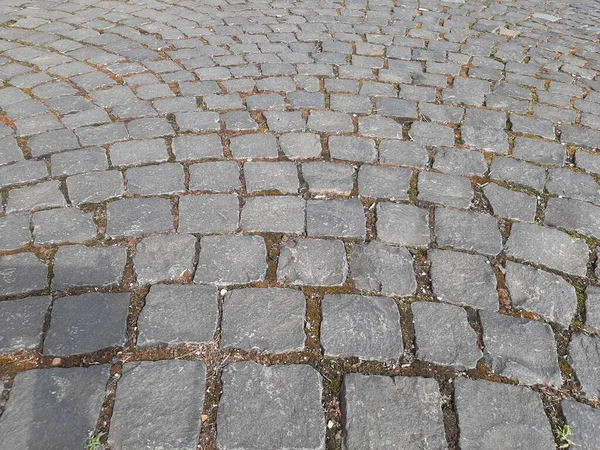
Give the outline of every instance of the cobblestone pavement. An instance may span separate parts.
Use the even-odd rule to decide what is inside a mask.
[[[367,0],[213,0],[51,1],[1,0],[0,5],[0,189],[0,450],[129,449],[267,449],[509,449],[600,449],[600,7],[600,0],[513,1]]]

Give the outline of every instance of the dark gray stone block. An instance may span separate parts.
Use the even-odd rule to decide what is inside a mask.
[[[17,253],[19,254],[0,256],[0,295],[10,295],[41,290],[46,288],[48,283],[47,277],[48,269],[45,263],[40,260],[32,253]]]
[[[581,390],[586,397],[600,399],[600,378],[598,374],[600,371],[600,337],[596,336],[588,336],[581,334],[573,334],[568,350],[571,363],[575,371],[577,378],[581,385]]]
[[[163,281],[172,281],[192,276],[194,259],[196,252],[196,237],[185,234],[176,234],[174,235],[155,235],[143,239],[136,245],[136,252],[133,258],[134,267],[137,277],[138,284],[152,284]]]
[[[564,416],[573,433],[570,439],[575,445],[583,450],[592,450],[596,448],[600,448],[600,435],[598,431],[600,428],[600,409],[596,408],[571,400],[563,400],[561,404]]]
[[[132,236],[149,233],[157,233],[171,231],[173,228],[173,217],[171,211],[172,206],[169,199],[161,198],[135,198],[119,200],[109,203],[107,207],[107,219],[106,234],[111,237]]]
[[[41,342],[45,318],[52,299],[48,296],[42,297],[32,297],[23,299],[2,301],[0,303],[0,353],[11,353],[28,350],[35,350],[40,346]]]

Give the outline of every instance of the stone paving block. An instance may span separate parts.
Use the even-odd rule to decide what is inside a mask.
[[[192,111],[190,112],[181,112],[175,114],[176,119],[176,123],[180,131],[185,132],[195,132],[218,131],[220,130],[219,118],[219,114],[215,112],[203,112]]]
[[[10,163],[22,161],[24,160],[22,152],[20,148],[17,144],[14,138],[10,137],[0,137],[0,165],[8,164]],[[4,179],[7,174],[5,173],[6,169],[0,170],[1,175],[0,179]],[[41,167],[38,162],[37,166]]]
[[[132,139],[144,139],[155,138],[163,136],[170,136],[174,135],[173,129],[172,127],[166,118],[141,118],[130,121],[127,125],[127,129]]]
[[[522,384],[534,384],[547,383],[560,387],[562,383],[562,379],[558,365],[556,345],[551,327],[545,323],[521,318],[512,317],[486,311],[481,311],[480,316],[483,328],[483,339],[485,360],[496,374],[516,379]]]
[[[546,181],[546,172],[544,168],[508,157],[506,158],[496,158],[492,162],[490,170],[490,177],[497,180],[507,181],[507,182],[532,188],[538,191],[542,191]]]
[[[233,232],[238,228],[239,214],[239,201],[236,194],[211,194],[209,195],[198,195],[182,196],[179,201],[179,232],[208,234],[209,233],[222,233]]]
[[[0,420],[1,450],[7,450],[25,447],[37,450],[63,450],[68,448],[77,449],[85,447],[90,431],[94,430],[100,413],[105,393],[105,386],[110,374],[110,365],[105,364],[86,367],[59,368],[28,370],[16,375],[11,392],[11,397]]]
[[[301,112],[297,111],[288,112],[278,111],[268,111],[264,113],[264,115],[267,121],[268,128],[273,132],[283,132],[304,131],[306,127],[306,121],[303,117]]]
[[[235,161],[224,161],[206,162],[195,164],[189,166],[189,190],[196,191],[224,192],[237,190],[241,189],[240,172],[239,164]]]
[[[203,362],[195,361],[173,360],[175,361],[148,361],[127,363],[123,367],[123,375],[118,385],[108,441],[111,448],[118,449],[142,448],[150,446],[191,450],[196,448],[200,418],[202,411],[206,386],[206,368]]]
[[[560,197],[568,197],[583,201],[600,204],[600,185],[592,176],[571,171],[567,169],[557,169],[548,170],[548,179],[546,185],[546,189],[550,192],[556,194]]]
[[[283,194],[293,194],[298,193],[299,187],[299,183],[296,163],[283,161],[281,162],[249,162],[245,163],[243,168],[247,192],[252,193],[267,191],[277,191]]]
[[[169,199],[161,198],[135,198],[131,199],[125,199],[112,202],[107,205],[107,216],[106,235],[113,237],[136,236],[141,234],[167,232],[173,230],[173,217],[171,211],[172,206]]]
[[[309,115],[307,125],[309,130],[316,132],[339,134],[339,133],[352,132],[354,131],[354,125],[351,116],[345,113],[330,111],[324,111],[312,110]]]
[[[50,296],[34,297],[16,300],[9,300],[0,302],[0,354],[16,353],[22,351],[39,349],[41,343],[44,323],[48,309],[52,300]]]
[[[458,418],[460,435],[460,448],[466,450],[478,450],[484,448],[501,450],[528,449],[551,450],[555,448],[554,438],[539,395],[535,392],[523,387],[491,382],[483,380],[470,380],[460,379],[456,381],[455,400]]]
[[[351,165],[321,161],[302,163],[302,174],[304,179],[308,186],[309,192],[315,194],[329,194],[350,195],[354,185],[354,176],[355,168]]]
[[[280,283],[292,284],[304,286],[340,286],[344,284],[348,271],[348,266],[344,244],[340,241],[317,239],[298,239],[281,243],[277,274],[277,278]]]
[[[520,115],[515,114],[511,114],[512,132],[541,136],[547,139],[555,139],[555,129],[553,124],[550,120],[542,119]]]
[[[497,220],[488,214],[483,214],[472,211],[464,211],[440,208],[437,208],[435,212],[435,224],[434,231],[438,245],[443,246],[448,246],[465,250],[470,250],[485,254],[497,255],[502,249],[502,237],[499,230]]]
[[[353,246],[352,259],[350,268],[352,276],[356,288],[389,296],[405,296],[414,295],[417,286],[413,266],[413,257],[406,248],[389,246],[379,242],[375,241],[366,244],[360,244]]]
[[[51,355],[74,355],[94,352],[105,348],[124,345],[127,340],[127,317],[129,309],[130,294],[126,293],[91,293],[60,298],[55,300],[53,306],[51,323],[44,342],[44,354]]]
[[[247,288],[230,291],[225,296],[223,306],[222,333],[221,343],[223,347],[241,348],[249,351],[253,349],[269,353],[278,353],[302,350],[305,342],[304,323],[306,304],[303,293],[292,289],[270,288]]]
[[[60,183],[57,179],[40,183],[31,186],[14,189],[9,192],[6,212],[11,213],[21,211],[32,211],[41,209],[65,207],[67,206],[64,196],[60,190]]]
[[[233,111],[221,114],[221,121],[225,123],[226,130],[237,131],[258,130],[259,126],[257,122],[252,118],[248,112],[244,111]]]
[[[97,247],[89,247],[77,245],[59,247],[54,259],[52,290],[65,290],[71,288],[87,286],[103,287],[120,284],[122,278],[127,258],[127,249],[123,246]]]
[[[586,319],[585,323],[587,327],[597,332],[600,332],[600,287],[594,286],[588,286],[586,293]]]
[[[321,404],[322,384],[321,375],[309,365],[264,366],[251,362],[238,362],[225,367],[223,375],[223,393],[220,400],[217,418],[218,435],[217,439],[220,449],[233,448],[241,450],[265,450],[275,448],[284,448],[292,450],[325,450],[325,419]],[[285,433],[280,432],[285,429]]]
[[[483,154],[475,151],[459,150],[452,148],[441,147],[435,150],[433,168],[442,172],[451,173],[458,175],[475,176],[483,176],[488,169],[487,163]]]
[[[84,149],[76,150],[53,154],[51,157],[51,170],[53,176],[68,175],[73,175],[86,172],[97,171],[102,171],[108,169],[108,164],[106,152],[103,148],[97,147],[92,147]]]
[[[328,141],[328,147],[331,158],[336,159],[343,160],[367,162],[374,162],[377,158],[377,151],[375,148],[375,142],[371,139],[348,136],[331,136]]]
[[[504,247],[507,256],[541,265],[573,275],[585,276],[587,272],[587,264],[589,256],[589,250],[584,240],[571,237],[567,234],[561,231],[532,224],[515,223],[512,227],[510,236]]]
[[[418,178],[418,183],[417,188],[419,200],[462,208],[468,208],[473,197],[473,191],[469,180],[460,176],[449,174],[442,174],[431,172],[420,172]]]
[[[518,220],[526,222],[533,222],[536,214],[537,202],[536,198],[525,193],[504,188],[496,184],[490,183],[483,187],[483,191],[486,197],[489,201],[493,209],[494,215],[510,219]]]
[[[282,96],[278,94],[259,94],[246,97],[246,105],[249,110],[285,110],[285,104],[284,100]]]
[[[168,155],[164,139],[142,139],[112,144],[110,151],[110,156],[113,166],[118,166],[133,165],[154,162],[162,162],[168,160]]]
[[[559,165],[563,165],[566,159],[567,154],[565,146],[554,142],[543,141],[538,139],[534,139],[521,137],[516,137],[514,144],[513,156],[517,158],[542,164]]]
[[[290,104],[291,109],[312,108],[325,108],[325,99],[323,93],[319,92],[300,92],[296,91],[288,93],[287,98]]]
[[[251,232],[268,232],[298,234],[304,233],[305,227],[305,200],[299,197],[283,196],[263,196],[259,197],[252,197],[247,199],[242,209],[240,222],[243,230]]]
[[[343,399],[343,414],[346,432],[343,438],[345,448],[352,450],[371,448],[383,448],[392,449],[409,448],[413,449],[422,448],[441,450],[447,447],[445,439],[442,410],[441,412],[439,388],[435,380],[417,377],[391,377],[356,374],[346,374],[342,384]]]
[[[476,368],[477,363],[483,355],[477,344],[477,335],[469,324],[466,311],[460,307],[432,302],[416,302],[411,304],[417,350],[417,359],[437,364],[462,367],[472,369]]]
[[[137,244],[133,262],[138,284],[152,284],[163,281],[171,281],[190,277],[193,273],[193,264],[196,251],[196,238],[190,235],[157,235],[144,238]]]
[[[255,134],[249,134],[231,138],[230,143],[231,152],[234,158],[274,158],[278,157],[278,152],[276,140],[274,135],[265,133],[259,133]]]
[[[427,151],[424,146],[411,141],[389,140],[384,140],[380,143],[379,150],[379,159],[382,164],[389,164],[413,167],[421,168],[425,168],[429,158]]]
[[[0,187],[5,187],[10,185],[30,182],[40,180],[48,176],[48,172],[44,161],[22,161],[8,165],[0,166]],[[0,145],[2,145],[2,141],[0,141]]]
[[[428,246],[430,242],[430,238],[428,214],[427,210],[410,205],[389,203],[379,203],[377,206],[377,219],[376,226],[378,239],[389,244],[395,244],[416,247]]]
[[[584,395],[591,398],[600,399],[600,378],[598,374],[600,370],[600,337],[596,336],[588,336],[581,334],[573,334],[568,349],[569,359],[581,386],[581,390]]]
[[[464,306],[493,311],[497,311],[499,306],[496,288],[497,284],[494,272],[486,258],[478,255],[471,255],[457,252],[440,250],[429,250],[429,256],[431,267],[431,279],[434,296],[442,301]]]
[[[71,176],[66,179],[67,190],[72,203],[78,205],[89,203],[100,203],[109,199],[122,196],[125,192],[123,176],[119,171],[115,170],[102,171],[83,173]]]
[[[120,123],[105,124],[107,125],[91,126],[78,128],[75,132],[82,146],[99,146],[109,144],[115,142],[127,140],[130,137],[124,124]]]
[[[419,144],[426,146],[453,146],[455,142],[454,131],[452,128],[442,125],[430,122],[414,122],[411,127],[409,134],[410,138]]]
[[[583,151],[576,151],[576,159],[577,167],[581,168],[586,171],[591,173],[600,174],[600,155]]]
[[[178,136],[174,138],[172,146],[175,157],[178,161],[197,160],[208,158],[216,158],[224,156],[223,155],[221,138],[216,134],[204,134],[206,135],[192,136]]]
[[[58,244],[66,242],[79,243],[87,241],[96,238],[97,234],[97,228],[93,218],[93,213],[87,213],[73,207],[35,212],[32,217],[33,229],[33,237],[36,245]]]
[[[153,285],[146,297],[144,307],[140,313],[138,321],[139,334],[137,340],[138,346],[157,345],[162,343],[173,345],[188,343],[208,342],[212,340],[217,326],[218,318],[217,287],[192,285],[173,285]]]
[[[220,285],[241,284],[265,280],[267,268],[267,252],[264,239],[259,236],[225,235],[223,236],[206,236],[201,238],[200,245],[200,255],[194,280],[196,283]]]
[[[508,154],[508,136],[505,131],[506,123],[506,114],[502,112],[478,109],[467,109],[466,112],[464,125],[461,126],[461,135],[463,140],[466,145],[477,149],[492,152],[498,154]]]
[[[126,175],[128,192],[141,195],[155,195],[176,193],[184,190],[184,171],[182,165],[175,163],[166,163],[162,164],[131,168],[127,170]]]
[[[563,413],[567,423],[571,428],[573,434],[570,438],[571,441],[575,442],[577,446],[583,449],[590,450],[600,447],[600,436],[597,431],[600,427],[600,410],[584,404],[571,400],[563,400],[561,403]]]
[[[364,136],[385,139],[402,139],[403,135],[402,126],[393,119],[389,118],[369,116],[359,117],[358,124],[358,133]]]
[[[322,149],[319,135],[310,133],[288,133],[279,137],[279,144],[284,154],[291,160],[316,158],[321,156]]]
[[[28,146],[31,151],[31,156],[36,157],[46,155],[65,150],[71,150],[79,147],[79,143],[77,138],[74,133],[69,130],[61,129],[62,130],[51,131],[36,135],[28,139]]]
[[[368,114],[372,111],[373,107],[372,103],[369,97],[360,95],[334,94],[330,94],[330,106],[331,110],[349,113],[355,113]]]
[[[391,361],[398,360],[403,353],[402,337],[398,307],[392,299],[381,297],[369,297],[354,295],[339,295],[325,295],[321,303],[323,317],[321,324],[321,344],[326,357],[356,357],[366,360],[376,360]]]
[[[376,107],[378,114],[405,120],[416,120],[417,116],[416,103],[411,101],[392,98],[378,98],[376,101]]]
[[[307,235],[315,237],[351,237],[364,239],[366,236],[366,220],[362,204],[359,200],[354,200],[308,200],[306,207],[306,219]]]
[[[18,214],[10,214],[0,218],[0,251],[6,251],[15,250],[23,247],[30,243],[32,239],[30,229],[30,214],[26,213],[22,213]]]
[[[358,179],[358,189],[360,197],[369,198],[384,198],[392,200],[408,200],[408,193],[413,173],[409,169],[379,166],[362,165],[359,170]]]
[[[565,328],[569,326],[576,312],[577,306],[577,298],[575,288],[562,278],[556,275],[528,266],[507,261],[506,266],[506,282],[510,292],[513,307],[538,314],[547,320],[558,323]]]

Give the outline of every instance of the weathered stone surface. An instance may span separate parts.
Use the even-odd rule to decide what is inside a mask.
[[[253,134],[244,135],[232,138],[230,142],[230,148],[234,158],[276,158],[278,155],[278,151],[275,136],[271,134],[259,133]]]
[[[367,162],[374,162],[377,158],[377,152],[375,146],[375,142],[371,139],[347,136],[333,136],[329,138],[328,145],[329,153],[333,159]]]
[[[430,242],[429,222],[427,210],[410,205],[389,203],[379,203],[377,206],[377,219],[376,226],[378,239],[389,244],[395,244],[416,247],[421,247],[428,246]]]
[[[536,197],[531,196],[523,192],[515,191],[501,187],[495,184],[490,183],[483,188],[484,194],[489,201],[492,207],[494,215],[506,218],[529,222],[533,222],[536,213],[537,201]]]
[[[196,448],[200,418],[204,400],[206,369],[201,361],[176,361],[148,361],[128,363],[123,366],[123,375],[118,385],[108,441],[112,448],[117,449],[143,448],[147,446],[192,450]]]
[[[402,335],[400,327],[400,316],[397,306],[393,300],[385,297],[369,297],[353,295],[339,295],[325,295],[322,302],[321,343],[325,355],[331,357],[347,357],[352,356],[367,360],[376,360],[391,361],[398,360],[403,353]]]
[[[391,140],[384,140],[380,143],[379,150],[379,159],[381,163],[398,165],[412,167],[424,168],[428,161],[428,153],[424,146],[411,141]]]
[[[161,164],[127,169],[126,175],[128,192],[141,195],[153,195],[168,194],[182,191],[185,189],[184,184],[184,171],[182,165],[174,163]]]
[[[476,367],[477,362],[483,355],[477,344],[477,335],[469,324],[466,311],[459,307],[440,303],[426,302],[416,302],[411,304],[417,350],[417,358],[426,361],[438,364],[462,367],[472,369]]]
[[[9,196],[6,211],[8,213],[23,211],[32,211],[42,209],[63,207],[67,206],[66,200],[60,190],[60,182],[56,180],[46,181],[35,185],[11,190]]]
[[[0,218],[0,251],[7,251],[19,249],[27,245],[32,240],[30,229],[30,214],[26,213],[22,213],[20,214],[10,214]]]
[[[180,218],[178,231],[190,233],[222,233],[233,232],[238,228],[239,214],[239,202],[236,194],[212,194],[208,195],[196,195],[182,196],[179,201],[179,216]]]
[[[343,237],[366,238],[366,220],[362,204],[359,200],[308,200],[306,207],[306,220],[307,232],[309,236],[320,237]]]
[[[321,377],[316,370],[307,365],[263,366],[250,362],[241,362],[229,365],[223,370],[223,393],[220,400],[217,420],[219,448],[245,450],[265,450],[275,448],[284,448],[292,450],[325,450],[325,421],[321,401]]]
[[[569,357],[578,379],[581,385],[581,389],[585,396],[600,399],[600,379],[599,375],[600,369],[600,337],[596,336],[588,336],[581,334],[573,334],[568,350]]]
[[[586,320],[585,322],[586,326],[597,332],[600,332],[600,287],[594,286],[589,286],[586,291]]]
[[[573,434],[569,439],[574,442],[576,446],[582,449],[590,450],[600,447],[600,434],[597,433],[600,428],[600,410],[587,405],[570,400],[563,400],[561,404],[566,423],[570,426]]]
[[[460,448],[466,450],[495,449],[499,450],[528,449],[551,450],[555,448],[553,435],[541,401],[537,393],[523,387],[491,382],[482,380],[470,380],[458,379],[456,383],[455,398],[460,434]]]
[[[564,228],[569,230],[573,230],[584,235],[600,239],[600,207],[581,201],[563,198],[549,198],[545,211],[544,222],[546,225]]]
[[[413,172],[407,169],[390,167],[364,165],[359,169],[358,182],[358,189],[360,197],[369,198],[386,198],[392,200],[409,199],[408,193]]]
[[[4,354],[37,349],[41,343],[44,321],[51,302],[51,297],[46,296],[42,297],[33,297],[16,300],[0,301],[0,353]]]
[[[44,344],[44,353],[50,355],[74,355],[94,352],[104,348],[123,345],[127,341],[126,323],[129,307],[130,295],[125,293],[112,294],[96,293],[89,293],[75,296],[64,297],[54,300],[51,323]]]
[[[299,291],[291,289],[271,288],[247,288],[230,291],[225,296],[223,306],[222,331],[221,345],[225,347],[232,347],[248,350],[257,349],[264,352],[277,353],[303,350],[305,338],[304,327],[304,318],[306,306],[304,295]]]
[[[197,191],[226,192],[241,189],[239,165],[236,161],[217,161],[215,162],[207,162],[196,164],[189,166],[189,189]]]
[[[282,150],[287,157],[293,160],[315,158],[321,156],[322,149],[319,135],[310,133],[289,133],[282,135],[279,139],[279,143]]]
[[[97,247],[89,247],[77,245],[59,247],[54,259],[52,290],[65,290],[71,288],[87,286],[102,287],[119,284],[122,278],[127,258],[127,248],[123,246]]]
[[[507,261],[505,279],[510,292],[513,307],[538,314],[547,320],[558,323],[564,327],[569,326],[576,312],[577,306],[577,298],[575,288],[562,278],[556,275],[528,266]]]
[[[40,260],[32,253],[19,253],[19,254],[0,256],[0,295],[7,295],[16,294],[41,290],[46,288],[48,281],[47,279],[48,269],[45,263]]]
[[[433,289],[433,294],[440,300],[455,304],[494,311],[498,310],[498,295],[496,289],[496,277],[487,259],[482,256],[441,250],[429,250],[429,256],[431,263],[431,278]]]
[[[90,172],[69,176],[66,181],[69,197],[72,203],[78,205],[89,203],[100,203],[109,199],[122,196],[125,192],[124,187],[123,175],[118,170],[107,170],[105,171]]]
[[[188,234],[160,235],[152,236],[142,239],[137,245],[133,261],[138,284],[153,284],[162,281],[170,281],[190,277],[193,271],[193,264],[196,251],[196,238]]]
[[[264,280],[267,268],[267,253],[264,238],[257,236],[251,236],[234,235],[230,236],[206,236],[201,238],[200,245],[201,249],[194,281],[198,283],[221,285],[234,284],[242,284]]]
[[[424,201],[462,208],[468,208],[474,195],[469,180],[460,176],[449,174],[441,174],[430,172],[420,172],[418,179],[418,199]]]
[[[247,162],[244,166],[244,173],[246,184],[246,190],[250,193],[275,190],[283,194],[293,194],[298,193],[299,187],[297,168],[295,164],[291,162]]]
[[[164,232],[173,230],[173,217],[171,211],[171,203],[168,199],[162,198],[135,198],[133,199],[125,199],[109,203],[107,207],[107,219],[106,234],[113,237],[126,236],[135,236],[141,234]]]
[[[556,345],[552,329],[546,323],[525,319],[512,317],[486,311],[480,313],[483,329],[484,352],[486,361],[497,374],[518,380],[522,384],[536,384],[547,383],[557,386],[562,386],[562,379],[558,365]]]
[[[17,374],[6,409],[0,420],[0,449],[5,450],[20,448],[58,450],[84,448],[90,432],[94,429],[99,416],[110,371],[110,366],[106,364],[87,367],[60,368],[29,370]]]
[[[345,248],[343,243],[339,241],[316,239],[298,239],[281,244],[277,273],[278,282],[300,285],[313,286],[340,286],[344,284],[348,271]]]
[[[343,414],[346,433],[344,437],[344,446],[349,450],[372,448],[398,449],[402,448],[413,449],[423,448],[441,450],[447,447],[445,439],[442,413],[440,405],[440,396],[437,383],[432,379],[416,377],[390,377],[356,374],[346,374],[343,383]]]
[[[549,192],[557,194],[560,197],[567,197],[587,202],[600,204],[600,185],[592,176],[561,168],[556,168],[548,170],[548,179],[546,184],[546,188]]]
[[[305,200],[299,197],[283,196],[265,196],[248,198],[243,206],[241,214],[241,226],[245,231],[256,232],[271,232],[295,234],[303,234],[305,227]]]
[[[435,235],[438,245],[454,247],[459,249],[475,251],[481,253],[494,255],[499,253],[502,248],[502,237],[499,230],[497,221],[492,216],[471,211],[464,211],[449,209],[437,208],[435,214]]]
[[[57,244],[66,242],[79,243],[87,241],[96,238],[97,232],[96,225],[93,220],[93,213],[84,212],[74,207],[35,212],[32,217],[33,229],[33,235],[35,243],[40,245],[49,244]]]

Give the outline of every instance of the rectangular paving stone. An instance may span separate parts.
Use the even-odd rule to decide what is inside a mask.
[[[71,288],[87,286],[103,287],[117,285],[121,282],[127,258],[127,248],[122,246],[100,247],[89,247],[77,245],[59,247],[54,259],[52,290],[65,290]]]
[[[286,112],[282,111],[269,111],[264,113],[269,130],[273,132],[285,132],[304,131],[306,127],[306,119],[304,119],[301,112],[297,111]],[[249,98],[256,97],[254,96]]]
[[[175,157],[178,161],[197,160],[208,158],[218,158],[223,156],[222,143],[220,137],[216,134],[204,134],[206,135],[192,136],[178,136],[174,138],[172,146]]]
[[[307,125],[309,130],[316,132],[333,133],[338,134],[336,133],[353,132],[354,130],[354,126],[350,115],[343,113],[331,111],[322,111],[314,110],[309,113]]]
[[[278,283],[292,284],[304,286],[340,286],[344,284],[348,271],[345,248],[342,242],[333,240],[313,239],[296,239],[281,244],[277,273]]]
[[[547,225],[554,226],[576,231],[581,234],[596,238],[600,238],[600,207],[575,200],[560,198],[551,198],[548,202],[545,212],[544,223]]]
[[[48,171],[44,162],[45,161],[23,161],[8,165],[0,166],[0,187],[5,187],[10,185],[30,182],[40,180],[48,176]]]
[[[249,134],[231,138],[230,143],[231,152],[234,158],[278,158],[278,152],[276,140],[274,135],[269,133],[257,133],[255,134]]]
[[[283,194],[294,194],[298,193],[299,187],[299,183],[296,163],[283,161],[281,162],[246,162],[243,167],[246,186],[246,192],[251,193],[270,191],[276,191]]]
[[[208,342],[212,340],[217,327],[219,314],[217,298],[217,287],[192,285],[153,285],[146,297],[144,306],[139,316],[138,323],[139,334],[137,340],[137,346],[148,346],[161,344],[176,345],[186,343],[193,343]]]
[[[71,150],[79,147],[79,143],[77,138],[73,132],[65,129],[51,131],[36,135],[28,139],[28,146],[31,151],[31,156],[36,157],[46,155],[65,150]]]
[[[460,176],[449,174],[442,174],[431,172],[420,172],[418,176],[418,183],[417,187],[418,193],[417,199],[424,201],[462,208],[468,208],[471,203],[473,196],[473,191],[469,180]]]
[[[412,141],[390,140],[383,140],[379,146],[379,159],[380,163],[412,167],[425,168],[429,158],[425,147]]]
[[[370,137],[385,139],[402,139],[403,135],[402,126],[393,119],[379,116],[364,116],[358,118],[358,131],[360,135]]]
[[[553,142],[544,141],[539,139],[534,139],[522,137],[517,137],[514,142],[513,157],[542,164],[563,165],[565,162],[567,155],[566,147],[564,145]]]
[[[192,275],[194,258],[196,253],[196,238],[190,235],[182,234],[173,235],[156,235],[142,239],[136,246],[136,252],[133,258],[133,262],[138,284],[152,284],[163,281],[171,281],[185,279]]]
[[[485,254],[497,255],[502,249],[502,237],[500,233],[497,220],[488,214],[484,214],[472,211],[464,211],[441,208],[437,208],[435,212],[435,223],[434,230],[437,243],[441,246],[448,246],[465,250],[470,250]]]
[[[196,233],[206,234],[211,233],[224,233],[233,232],[238,228],[239,216],[239,201],[236,194],[206,194],[202,195],[192,195],[180,197],[179,204],[179,232]]]
[[[311,200],[307,201],[306,210],[306,219],[307,235],[315,237],[351,237],[364,239],[366,236],[366,220],[362,204],[359,200]]]
[[[203,362],[195,361],[173,360],[175,361],[149,361],[126,363],[123,368],[123,375],[118,385],[108,441],[111,448],[122,450],[136,448],[143,448],[149,445],[166,448],[170,447],[184,450],[194,450],[196,445],[206,386],[206,368]]]
[[[476,151],[462,150],[446,147],[441,147],[434,150],[434,158],[433,169],[448,173],[452,173],[457,175],[474,176],[484,176],[488,169],[488,165],[485,159],[484,154]]]
[[[354,295],[339,295],[325,295],[322,301],[321,343],[326,357],[358,357],[365,360],[395,361],[399,359],[403,351],[402,337],[398,307],[392,299],[381,297],[370,297]]]
[[[315,194],[329,194],[350,195],[354,185],[354,177],[355,167],[351,165],[321,161],[303,163],[301,167],[304,180],[308,186],[309,192]]]
[[[105,393],[105,386],[110,374],[110,365],[105,364],[86,367],[58,368],[30,370],[19,373],[15,378],[11,392],[11,397],[0,420],[0,435],[2,439],[0,446],[2,450],[21,448],[25,445],[32,450],[57,450],[85,448],[90,432],[95,428],[100,412]]]
[[[412,171],[402,168],[378,166],[362,165],[359,171],[358,178],[358,187],[359,195],[364,198],[383,198],[392,200],[401,199],[408,199],[408,193],[412,176]]]
[[[247,198],[241,212],[241,216],[240,223],[243,230],[253,232],[272,232],[279,233],[300,234],[304,233],[305,227],[305,200],[299,197],[285,196],[261,196],[255,197]]]
[[[7,251],[19,249],[31,242],[32,238],[30,230],[30,221],[31,215],[28,213],[20,213],[18,214],[10,214],[6,215],[0,219],[0,251]]]
[[[449,127],[431,122],[414,122],[411,127],[409,134],[410,137],[413,141],[425,146],[454,146],[455,141],[454,130]]]
[[[191,112],[181,112],[175,114],[176,119],[176,123],[180,131],[186,132],[187,131],[195,132],[212,131],[220,131],[219,114],[215,112],[199,112],[193,111]]]
[[[86,172],[97,171],[102,171],[108,169],[108,162],[105,149],[98,147],[91,147],[84,149],[76,150],[53,154],[51,157],[51,171],[53,176],[68,175],[73,175]]]
[[[543,190],[546,180],[546,170],[542,167],[527,163],[510,157],[502,158],[497,157],[493,159],[490,170],[490,178],[503,181],[513,184],[529,187],[541,192]]]
[[[240,173],[240,168],[238,162],[231,160],[221,161],[206,162],[195,164],[189,166],[189,190],[196,191],[223,192],[238,190],[241,188]]]
[[[2,301],[0,303],[0,354],[6,354],[29,350],[34,350],[39,348],[41,344],[44,322],[49,307],[52,300],[50,296],[44,296],[42,297],[32,297],[23,299]]]
[[[428,246],[430,242],[430,234],[429,227],[428,210],[420,208],[410,205],[382,202],[377,205],[377,219],[376,226],[378,239],[389,244],[395,244],[415,247]]]
[[[343,411],[346,433],[343,438],[344,447],[350,450],[370,448],[426,448],[440,450],[447,447],[445,436],[439,389],[435,380],[417,377],[391,377],[355,374],[346,374],[343,380]]]
[[[492,207],[494,215],[507,218],[528,222],[533,222],[536,214],[537,201],[536,197],[527,194],[523,192],[507,189],[496,184],[490,183],[483,187],[483,189],[485,195]]]
[[[8,194],[8,200],[5,212],[10,213],[22,211],[32,211],[41,209],[65,207],[67,206],[64,196],[60,190],[60,182],[57,180],[51,180],[34,185],[10,190]]]
[[[146,195],[153,195],[168,194],[185,191],[184,180],[184,172],[182,164],[172,163],[164,163],[162,164],[131,168],[126,171],[127,185],[127,191],[133,194]]]
[[[217,418],[218,434],[217,438],[219,447],[243,450],[266,450],[276,448],[319,450],[325,450],[325,420],[321,404],[322,386],[321,375],[309,365],[264,366],[251,362],[238,362],[225,367],[223,375],[223,393],[220,400]]]
[[[74,207],[64,208],[35,212],[32,217],[34,241],[36,245],[57,244],[66,242],[75,243],[79,243],[94,239],[97,237],[97,228],[93,218],[93,213],[86,213]]]
[[[596,432],[600,427],[600,414],[599,410],[588,405],[571,400],[563,400],[561,403],[563,413],[567,423],[571,428],[573,435],[569,438],[582,448],[589,449],[600,447],[600,435]]]
[[[160,162],[167,161],[168,155],[164,139],[143,139],[141,140],[135,140],[113,144],[109,150],[111,162],[113,166],[122,166],[139,164],[153,162]]]
[[[558,168],[548,170],[548,179],[546,184],[546,188],[549,192],[557,194],[560,197],[567,197],[583,201],[600,204],[600,185],[592,176],[566,169]]]
[[[574,238],[559,230],[543,227],[534,224],[515,223],[512,227],[510,236],[504,247],[507,256],[541,265],[570,274],[584,277],[587,272],[587,265],[589,257],[589,250],[584,240]]]
[[[284,154],[291,160],[317,158],[321,156],[322,150],[321,143],[319,135],[311,133],[288,133],[280,136],[279,139],[279,144]]]
[[[15,139],[10,136],[0,138],[0,165],[3,165],[24,160],[23,154]],[[0,173],[1,173],[3,177],[6,177],[5,169],[0,169]]]
[[[44,342],[44,355],[76,355],[94,352],[105,348],[124,345],[127,340],[127,317],[129,309],[130,294],[126,293],[91,293],[60,298],[55,300],[53,306],[51,323]]]
[[[331,158],[335,159],[365,162],[374,162],[377,158],[377,151],[375,147],[375,143],[372,139],[349,136],[330,136],[328,142],[328,147]]]
[[[112,198],[123,196],[125,190],[122,172],[115,170],[106,170],[93,172],[83,173],[71,176],[66,179],[67,190],[70,199],[73,204],[78,205],[89,203],[100,203]]]
[[[574,369],[578,380],[581,386],[581,392],[587,397],[595,399],[600,399],[600,381],[597,375],[600,364],[600,338],[597,336],[589,336],[579,333],[572,335],[571,341],[568,348],[569,361]]]
[[[246,288],[230,291],[225,295],[223,306],[222,330],[221,345],[225,347],[241,348],[249,351],[257,348],[260,352],[277,353],[303,350],[305,341],[304,322],[306,303],[302,292],[292,289],[270,288]]]
[[[455,400],[459,423],[460,439],[460,448],[466,450],[478,450],[484,448],[493,448],[499,450],[509,450],[519,448],[527,448],[543,450],[550,450],[556,447],[551,429],[541,401],[539,395],[535,392],[523,387],[481,380],[472,380],[460,379],[456,381]]]
[[[82,146],[86,146],[103,145],[119,141],[123,141],[128,139],[129,135],[124,124],[120,123],[112,123],[104,125],[84,127],[78,128],[75,132]]]
[[[135,236],[142,234],[166,232],[173,230],[173,217],[171,211],[172,206],[169,199],[161,198],[135,198],[112,201],[107,206],[107,216],[106,235],[112,237]]]
[[[461,135],[465,144],[476,149],[492,152],[498,154],[508,154],[508,136],[505,131],[506,125],[506,114],[503,112],[489,110],[475,109],[468,108],[466,111],[464,125],[461,126]]]
[[[243,284],[265,280],[267,268],[267,251],[264,239],[259,236],[229,235],[221,236],[205,236],[200,239],[200,255],[195,275],[194,282],[202,284],[226,285],[233,284]]]

